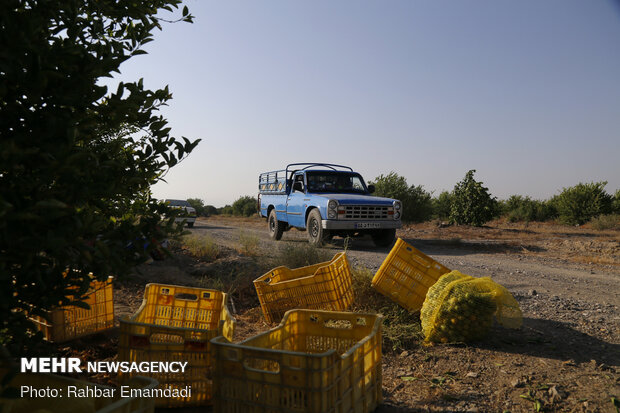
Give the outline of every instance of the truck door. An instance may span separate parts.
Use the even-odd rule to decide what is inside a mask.
[[[303,171],[295,174],[290,192],[287,198],[287,203],[286,208],[289,225],[304,228],[305,224],[304,214],[305,210],[305,205],[307,205],[307,197],[305,192],[306,186]],[[300,185],[303,190],[299,190]]]

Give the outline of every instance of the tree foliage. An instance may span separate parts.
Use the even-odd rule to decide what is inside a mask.
[[[246,195],[239,198],[233,202],[232,207],[232,214],[238,216],[251,216],[257,213],[257,199],[251,196]]]
[[[466,174],[463,180],[456,184],[452,193],[452,201],[451,206],[450,219],[457,224],[464,224],[477,226],[481,226],[493,218],[497,209],[497,200],[489,194],[488,188],[484,187],[482,182],[479,182],[474,179],[475,170],[470,170]]]
[[[216,215],[219,213],[218,208],[212,205],[206,205],[204,208],[204,212],[206,216],[209,216]]]
[[[616,190],[612,203],[612,209],[615,214],[620,214],[620,189],[619,189],[617,190]]]
[[[157,111],[172,98],[168,88],[152,91],[144,88],[142,80],[121,84],[111,93],[99,80],[112,76],[127,59],[143,53],[142,46],[153,39],[153,32],[161,27],[161,10],[178,11],[180,0],[156,0],[148,2],[118,2],[102,0],[59,0],[53,1],[3,0],[0,4],[0,260],[0,330],[9,331],[8,340],[18,346],[27,325],[25,313],[39,314],[56,305],[79,304],[90,283],[89,272],[99,279],[125,274],[136,264],[145,260],[152,247],[175,230],[172,219],[162,223],[160,216],[168,208],[150,198],[150,187],[193,149],[198,142],[173,137],[165,119]],[[178,20],[192,21],[192,17],[184,7]]]
[[[442,191],[438,197],[432,199],[433,215],[437,218],[443,220],[448,220],[450,216],[451,211],[452,199],[452,193],[448,191]]]
[[[187,201],[196,211],[197,216],[202,216],[206,215],[204,202],[202,199],[196,198],[188,198]]]
[[[506,200],[501,202],[500,210],[503,215],[505,215],[510,222],[523,221],[527,222],[534,221],[545,221],[551,219],[557,215],[555,207],[552,202],[546,201],[535,200],[528,196],[512,195]]]
[[[393,172],[388,173],[390,174],[377,176],[374,181],[375,189],[375,195],[401,200],[403,207],[403,211],[402,220],[410,222],[422,222],[430,218],[432,214],[432,204],[431,193],[427,192],[422,186],[409,186],[405,178]]]
[[[557,210],[560,222],[572,225],[580,225],[587,222],[594,217],[612,212],[613,197],[605,191],[605,187],[608,182],[604,182],[580,183],[572,187],[564,188],[561,193],[553,198],[552,202]]]

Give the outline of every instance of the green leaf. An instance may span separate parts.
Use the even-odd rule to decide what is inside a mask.
[[[543,407],[542,403],[541,401],[537,399],[534,403],[535,403],[535,410],[538,412],[542,411]]]

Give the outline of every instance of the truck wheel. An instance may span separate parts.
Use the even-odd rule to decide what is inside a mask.
[[[321,222],[321,217],[320,213],[318,209],[314,209],[309,213],[306,225],[308,233],[308,238],[311,245],[318,246],[322,246],[325,241],[328,236],[329,238],[329,232],[323,229]]]
[[[268,229],[270,237],[274,240],[280,240],[282,236],[284,228],[284,223],[280,222],[277,218],[275,209],[272,209],[269,215],[268,220]]]
[[[378,247],[386,247],[390,246],[394,242],[396,233],[396,229],[384,229],[380,230],[372,231],[371,236],[375,245]]]

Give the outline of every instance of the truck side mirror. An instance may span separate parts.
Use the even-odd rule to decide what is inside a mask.
[[[297,191],[302,192],[304,191],[303,187],[303,183],[299,181],[295,181],[293,185],[293,192]]]
[[[371,194],[375,192],[375,185],[370,184],[369,186],[368,184],[368,192]]]

